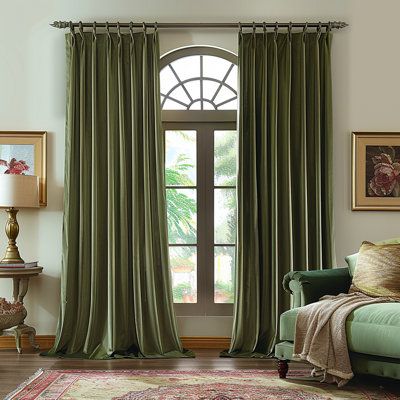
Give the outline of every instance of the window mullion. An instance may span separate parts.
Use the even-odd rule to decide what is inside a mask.
[[[204,110],[204,106],[203,97],[204,99],[203,92],[204,88],[203,87],[203,57],[201,54],[200,59],[200,92],[201,106],[201,110]]]
[[[206,206],[207,215],[205,216],[206,224],[206,241],[207,245],[206,252],[204,270],[203,272],[205,276],[206,308],[206,312],[208,315],[213,314],[212,311],[214,303],[213,298],[214,300],[214,131],[218,125],[216,122],[212,124],[204,124],[205,152],[204,158],[206,163],[205,168],[205,176],[206,180],[205,184]]]
[[[205,271],[208,256],[207,254],[209,246],[207,242],[208,216],[207,187],[207,156],[208,158],[207,139],[204,124],[199,123],[195,124],[197,132],[197,206],[197,222],[198,220],[197,228],[198,256],[198,272],[197,276],[198,284],[198,302],[203,314],[205,313],[205,306],[207,295],[207,277]]]

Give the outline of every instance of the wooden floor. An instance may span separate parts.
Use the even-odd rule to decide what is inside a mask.
[[[131,360],[133,359],[109,360],[92,360],[62,359],[42,357],[37,353],[26,351],[22,354],[18,355],[15,350],[0,350],[0,398],[2,398],[7,394],[17,387],[40,368],[49,369],[104,369],[108,370],[115,369],[179,369],[183,370],[196,369],[276,369],[276,361],[269,359],[245,359],[219,358],[219,349],[196,349],[196,358]],[[305,364],[295,363],[292,368],[305,368]]]
[[[196,369],[222,369],[226,370],[233,369],[276,369],[276,361],[272,359],[219,358],[219,350],[215,349],[196,349],[196,358],[176,359],[158,359],[134,360],[130,359],[112,360],[92,360],[62,359],[42,357],[37,353],[26,350],[23,354],[18,355],[15,350],[0,350],[0,398],[11,392],[40,368],[49,369],[104,369],[108,370],[115,369],[179,369],[183,370]],[[399,381],[387,380],[383,380],[372,377],[366,377],[362,382],[382,386],[390,390],[396,390]],[[308,368],[306,364],[298,363],[290,363],[290,369],[303,369]]]

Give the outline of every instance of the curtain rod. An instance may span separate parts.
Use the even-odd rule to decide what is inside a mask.
[[[99,28],[105,28],[109,27],[116,28],[141,28],[145,27],[150,28],[164,29],[195,28],[221,28],[225,29],[256,28],[325,28],[340,29],[349,26],[346,22],[337,21],[329,22],[306,22],[302,23],[296,22],[281,22],[269,23],[263,22],[229,23],[195,22],[173,23],[159,23],[155,22],[151,23],[117,22],[90,22],[55,21],[49,25],[60,29],[71,28],[93,28],[94,25]]]

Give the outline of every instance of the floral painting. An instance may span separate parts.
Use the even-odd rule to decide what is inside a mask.
[[[4,144],[0,144],[0,173],[11,174],[34,175],[34,145],[26,145]]]
[[[400,146],[366,146],[366,197],[400,197]]]
[[[357,211],[400,211],[400,132],[352,132],[352,210]]]
[[[39,202],[41,206],[47,206],[47,201],[46,165],[46,137],[47,133],[43,131],[38,132],[34,131],[0,131],[0,174],[27,175],[34,175],[39,177]]]

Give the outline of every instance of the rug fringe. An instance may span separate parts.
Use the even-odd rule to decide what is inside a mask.
[[[20,384],[17,388],[8,394],[4,399],[5,400],[10,400],[21,391],[34,380],[40,376],[44,371],[44,369],[42,368],[40,368],[31,376],[26,380]]]

